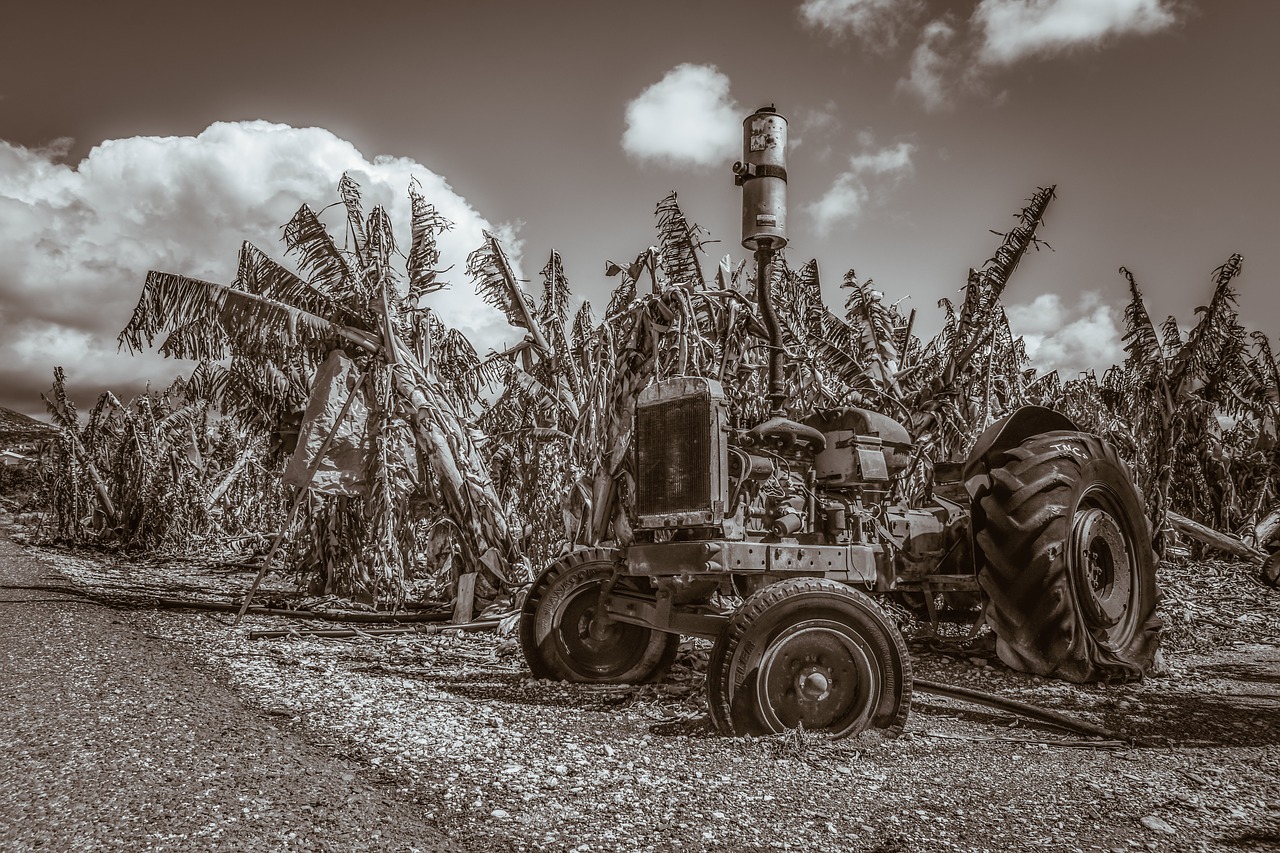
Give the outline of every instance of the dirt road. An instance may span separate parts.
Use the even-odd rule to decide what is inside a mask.
[[[63,587],[68,581],[12,542],[0,539],[0,750],[0,849],[11,852],[31,850],[334,850],[450,850],[438,829],[424,821],[411,793],[372,766],[341,759],[241,701],[220,676],[179,653],[178,646],[144,631],[133,612],[113,609],[68,592],[23,587]]]

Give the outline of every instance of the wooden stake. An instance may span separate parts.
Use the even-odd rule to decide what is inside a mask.
[[[453,615],[451,621],[455,625],[471,622],[473,615],[476,580],[477,576],[475,571],[459,575]]]

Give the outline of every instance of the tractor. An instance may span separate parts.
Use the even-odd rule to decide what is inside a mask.
[[[759,314],[770,341],[768,418],[746,429],[733,423],[721,383],[688,375],[656,382],[640,392],[635,407],[632,537],[615,547],[579,548],[556,559],[536,576],[523,603],[518,627],[521,646],[533,676],[574,682],[637,683],[657,679],[672,662],[683,635],[712,641],[705,683],[711,722],[725,736],[762,735],[798,728],[843,737],[874,729],[890,737],[902,732],[910,709],[913,673],[903,634],[882,601],[889,596],[933,621],[965,613],[991,627],[999,659],[1016,670],[1078,682],[1139,679],[1152,668],[1159,641],[1154,550],[1142,499],[1116,450],[1052,409],[1027,405],[988,426],[963,462],[937,462],[924,498],[909,503],[892,487],[913,470],[918,449],[906,426],[876,411],[851,406],[794,420],[785,416],[784,346],[768,286],[776,253],[786,245],[786,119],[766,106],[744,120],[743,159],[732,169],[743,194],[743,246],[755,253]]]

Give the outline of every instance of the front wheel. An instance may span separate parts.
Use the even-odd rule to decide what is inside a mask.
[[[868,596],[843,584],[826,579],[800,577],[777,582],[755,592],[735,612],[714,645],[708,666],[707,685],[710,716],[717,730],[726,735],[760,735],[801,728],[841,737],[857,734],[869,728],[883,729],[890,737],[901,733],[909,711],[912,681],[909,657],[898,629]]]
[[[640,683],[656,679],[671,665],[679,645],[678,635],[598,617],[600,590],[614,578],[616,552],[603,549],[587,549],[568,554],[551,563],[535,580],[523,606],[519,626],[520,644],[534,677],[585,683]],[[622,587],[637,589],[646,580],[623,576],[616,581]]]
[[[1056,431],[1031,437],[992,460],[990,489],[979,498],[975,521],[976,540],[983,558],[978,581],[987,594],[986,617],[997,638],[997,652],[1002,661],[1016,670],[1078,682],[1138,679],[1151,670],[1159,642],[1154,552],[1142,501],[1115,449],[1095,435],[1071,431]]]

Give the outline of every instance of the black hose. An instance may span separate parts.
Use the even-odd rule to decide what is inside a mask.
[[[1085,735],[1117,740],[1127,739],[1108,729],[1043,708],[981,691],[962,687],[915,679],[914,688],[918,692],[982,705],[1008,711]]]
[[[771,292],[771,265],[775,252],[770,248],[760,245],[755,254],[757,265],[757,297],[764,326],[769,337],[770,356],[769,361],[769,397],[772,414],[782,414],[786,396],[785,380],[783,375],[785,353],[781,330],[772,301]]]

